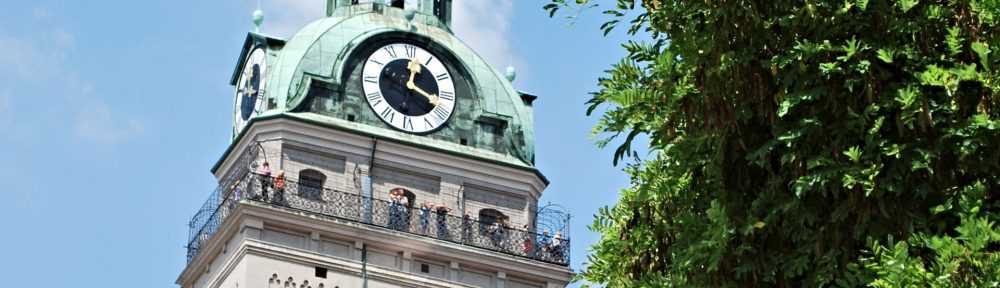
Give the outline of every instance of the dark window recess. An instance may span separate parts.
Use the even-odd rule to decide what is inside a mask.
[[[322,191],[326,177],[323,173],[312,169],[304,169],[299,172],[299,195],[305,198],[315,200],[322,200]]]
[[[351,122],[354,122],[355,120],[355,116],[352,114],[348,114],[347,116],[347,120]]]
[[[481,133],[479,134],[481,142],[479,144],[491,149],[497,149],[498,145],[498,140],[502,138],[500,136],[502,131],[499,125],[491,123],[485,122],[476,122],[480,125]]]
[[[501,140],[502,140],[506,130],[509,117],[501,115],[480,115],[475,122],[478,127],[478,134],[474,145],[480,145],[476,147],[491,149],[498,152],[503,152],[504,146]]]
[[[315,267],[315,277],[322,278],[326,278],[327,276],[327,269],[322,267]]]
[[[420,267],[420,272],[425,273],[429,273],[429,266],[428,264],[424,264],[422,263]]]
[[[482,126],[482,130],[484,133],[495,134],[496,134],[498,129],[497,129],[496,125],[495,125],[488,123],[481,123],[480,125]]]
[[[307,93],[306,97],[307,105],[303,105],[310,111],[315,112],[329,111],[332,107],[330,107],[332,101],[340,101],[340,93],[335,89],[327,86],[330,85],[316,80],[313,80]]]
[[[463,145],[468,145],[468,140],[465,138],[460,138],[460,144]]]
[[[276,107],[276,100],[273,98],[268,98],[268,100],[266,104],[266,108],[264,110],[272,109]]]

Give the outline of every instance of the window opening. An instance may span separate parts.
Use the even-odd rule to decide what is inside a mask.
[[[315,277],[322,278],[326,278],[327,276],[327,269],[322,267],[315,267]]]
[[[326,176],[322,173],[316,170],[310,169],[305,169],[299,172],[299,196],[307,199],[316,200],[322,200],[322,193]]]
[[[480,229],[480,233],[487,234],[494,230],[498,228],[497,226],[501,225],[503,220],[506,216],[498,210],[488,208],[480,210],[479,215]]]

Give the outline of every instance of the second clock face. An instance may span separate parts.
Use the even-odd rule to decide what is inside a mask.
[[[456,102],[455,88],[451,75],[439,58],[422,48],[408,43],[393,43],[375,50],[369,56],[363,67],[362,86],[367,102],[373,110],[384,122],[397,129],[412,133],[424,133],[432,131],[444,125],[451,116]]]
[[[243,65],[243,70],[240,75],[236,84],[237,85],[234,121],[234,135],[240,132],[249,120],[257,115],[260,111],[262,101],[265,87],[266,61],[266,54],[263,48],[258,47],[252,50],[249,54]]]

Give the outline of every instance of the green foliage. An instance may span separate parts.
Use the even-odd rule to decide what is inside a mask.
[[[867,270],[867,279],[873,279],[869,286],[880,287],[996,287],[1000,284],[1000,256],[995,253],[996,248],[988,246],[1000,243],[1000,227],[996,227],[992,218],[980,212],[984,204],[981,198],[986,195],[983,184],[976,183],[958,195],[960,206],[954,208],[942,206],[934,209],[935,213],[952,212],[960,218],[960,224],[951,231],[940,236],[921,231],[915,233],[906,241],[893,242],[891,235],[886,245],[882,245],[875,239],[870,245],[873,249],[869,256],[861,258],[860,262]],[[849,286],[850,282],[837,282],[842,286]]]
[[[1000,281],[1000,230],[995,223],[1000,217],[1000,94],[995,47],[1000,47],[1000,0],[923,1],[911,0],[766,1],[551,0],[543,8],[552,16],[561,15],[573,21],[591,9],[605,9],[601,17],[610,17],[600,28],[605,35],[624,25],[628,34],[650,38],[622,44],[628,55],[608,70],[588,103],[588,115],[602,110],[594,135],[599,146],[616,145],[614,163],[622,161],[633,182],[614,206],[601,209],[590,228],[602,234],[578,279],[616,287],[702,286],[727,287],[875,286],[880,287],[996,287]],[[633,140],[640,135],[650,136],[649,155],[641,157],[632,151]]]

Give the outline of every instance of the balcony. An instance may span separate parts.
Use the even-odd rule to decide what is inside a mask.
[[[529,225],[530,229],[520,229],[496,223],[493,219],[476,219],[474,215],[463,216],[458,209],[448,211],[432,209],[423,213],[418,206],[408,207],[391,202],[362,195],[361,190],[349,191],[315,187],[306,183],[285,180],[284,192],[274,189],[275,179],[252,173],[247,173],[234,181],[227,189],[217,188],[189,222],[189,240],[187,244],[187,262],[193,260],[201,248],[215,233],[219,226],[240,203],[255,203],[267,206],[281,207],[383,228],[514,256],[566,266],[570,260],[570,241],[568,231],[568,215],[561,211],[543,208],[536,212],[534,225]],[[542,233],[536,233],[538,229],[542,229]]]

